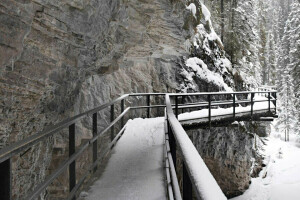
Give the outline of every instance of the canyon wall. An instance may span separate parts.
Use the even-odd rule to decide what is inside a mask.
[[[137,92],[157,92],[206,91],[206,84],[210,85],[211,91],[219,91],[224,89],[223,83],[233,88],[239,86],[231,72],[220,42],[210,36],[213,31],[211,22],[207,21],[203,15],[199,1],[171,0],[1,0],[0,5],[0,119],[0,149],[36,133],[69,117],[90,109],[126,93]],[[67,129],[20,154],[13,157],[13,199],[20,199],[30,191],[50,173],[67,157],[68,151]],[[222,84],[214,87],[215,83],[200,77],[185,64],[189,57],[198,57],[205,61],[209,70],[219,74],[224,80]],[[41,198],[63,199],[68,190],[67,172],[50,186],[43,194]],[[89,117],[76,124],[76,146],[80,146],[85,140],[92,138],[91,123],[91,118]],[[87,151],[77,162],[79,177],[87,168],[87,164],[91,159],[91,154]],[[99,113],[99,131],[108,124],[109,117],[109,110]],[[99,143],[100,150],[106,146],[109,136],[104,136]],[[196,13],[185,8],[193,2],[196,6]],[[242,144],[251,149],[251,138]],[[241,177],[247,177],[249,172],[242,171]],[[246,154],[242,159],[249,160],[251,156]],[[229,136],[221,140],[231,140]]]
[[[229,197],[234,197],[242,194],[249,186],[252,176],[257,176],[262,167],[262,156],[255,151],[260,147],[256,146],[254,138],[259,139],[255,134],[257,129],[261,129],[259,124],[248,122],[241,122],[235,125],[230,125],[226,127],[213,127],[210,129],[196,129],[188,130],[187,132],[200,154],[226,196]],[[265,130],[261,130],[261,133],[266,133]]]

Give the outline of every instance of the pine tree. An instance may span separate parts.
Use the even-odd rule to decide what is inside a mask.
[[[247,83],[255,87],[261,84],[261,66],[259,60],[259,45],[258,24],[257,1],[253,0],[238,1],[234,0],[236,1],[232,1],[232,5],[231,30],[226,31],[224,42],[226,52],[230,55],[232,63],[236,70],[240,73]]]
[[[294,74],[299,74],[299,56],[300,36],[299,13],[300,15],[299,3],[295,1],[291,7],[291,11],[287,19],[284,30],[283,36],[281,42],[280,56],[278,60],[277,66],[278,82],[278,89],[280,97],[280,102],[281,108],[279,111],[279,117],[278,126],[284,129],[287,133],[291,131],[299,131],[299,117],[299,82],[299,76]]]
[[[290,27],[288,34],[288,36],[290,43],[289,56],[289,60],[288,67],[291,72],[294,86],[295,98],[294,104],[296,108],[296,112],[295,114],[296,118],[296,122],[294,126],[294,131],[300,134],[300,80],[300,4],[298,1],[294,1],[292,5],[291,6],[291,12],[289,15],[288,19]]]

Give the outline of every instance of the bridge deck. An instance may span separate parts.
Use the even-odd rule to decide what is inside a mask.
[[[164,118],[154,118],[146,119],[137,118],[127,122],[125,131],[123,135],[116,145],[105,169],[101,176],[91,187],[85,200],[107,199],[133,199],[166,199],[167,193],[165,185],[164,165],[163,161],[164,145]],[[179,119],[183,125],[187,125],[198,124],[198,127],[202,123],[207,125],[208,121],[208,109],[204,109],[179,115]],[[232,115],[232,108],[221,108],[217,109],[211,109],[211,114],[212,120],[224,121],[228,115]],[[253,107],[253,114],[259,117],[270,115],[268,102],[256,102]],[[251,118],[250,113],[251,109],[250,105],[245,107],[236,107],[236,118]],[[270,104],[270,110],[274,109],[274,105]]]
[[[116,200],[117,199],[159,199],[161,200],[166,199],[166,192],[164,178],[163,152],[164,144],[164,118],[142,119],[138,118],[127,122],[125,133],[117,143],[103,173],[99,179],[93,184],[88,192],[88,196],[84,199],[88,200],[105,199],[107,200],[112,199]]]

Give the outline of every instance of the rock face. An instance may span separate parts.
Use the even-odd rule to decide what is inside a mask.
[[[253,149],[254,142],[252,133],[248,131],[252,125],[248,124],[241,124],[237,127],[230,126],[228,127],[212,127],[210,130],[208,129],[188,130],[188,133],[200,154],[226,196],[229,198],[242,194],[247,189],[248,189],[253,169],[255,158],[259,157]]]
[[[181,73],[185,67],[185,60],[189,55],[199,56],[202,51],[193,49],[193,38],[197,32],[196,25],[200,23],[201,11],[196,21],[186,7],[187,3],[194,2],[199,7],[198,1],[171,0],[2,0],[0,4],[0,111],[0,148],[1,148],[41,131],[46,127],[57,123],[66,118],[95,107],[125,93],[136,92],[176,92],[183,80]],[[13,157],[13,199],[20,199],[30,191],[58,166],[68,155],[68,143],[67,129],[20,154]],[[63,199],[68,190],[67,173],[63,173],[40,198]],[[76,124],[76,146],[80,146],[85,140],[92,137],[91,124],[92,119],[88,118]],[[89,151],[79,158],[76,166],[79,172],[79,177],[86,169],[91,157]],[[100,122],[99,129],[103,128],[109,119],[109,111],[105,110],[99,114]],[[103,136],[99,142],[100,150],[108,144],[109,136]],[[208,162],[217,163],[215,167],[225,164],[213,160],[213,157],[207,157]],[[227,81],[233,78],[229,73],[223,76]],[[198,81],[198,92],[202,86],[206,81]],[[214,42],[210,40],[210,45],[215,48],[219,48]],[[244,173],[240,177],[247,177]],[[217,72],[222,73],[219,67]],[[222,56],[219,52],[216,56]]]
[[[0,22],[0,63],[0,91],[1,97],[0,144],[1,148],[42,130],[46,127],[74,115],[108,101],[124,93],[137,92],[158,92],[175,91],[176,86],[175,75],[180,56],[187,56],[188,52],[184,44],[190,33],[183,29],[184,17],[190,15],[183,2],[158,1],[88,0],[5,0],[0,2],[1,17]],[[34,185],[44,179],[46,173],[50,170],[67,155],[66,141],[67,135],[67,130],[28,150],[23,156],[15,156],[13,160],[13,198],[18,199],[32,189]],[[79,124],[75,127],[77,131],[76,140],[77,145],[82,144],[82,139],[91,138],[91,132]],[[62,193],[68,190],[68,184],[55,182]],[[102,121],[101,128],[105,125],[107,121]],[[53,156],[51,160],[52,148],[54,148]]]

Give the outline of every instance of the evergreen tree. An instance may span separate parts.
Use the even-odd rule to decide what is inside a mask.
[[[300,80],[300,4],[298,1],[294,1],[292,5],[291,6],[291,12],[289,15],[288,19],[290,28],[288,34],[287,32],[290,43],[289,56],[289,60],[288,67],[291,72],[294,86],[295,99],[294,104],[296,108],[295,111],[297,112],[295,113],[296,119],[296,123],[294,126],[294,131],[295,131],[300,134]]]
[[[284,30],[283,36],[281,42],[280,56],[278,60],[277,68],[278,80],[278,90],[280,98],[280,104],[278,126],[284,129],[288,134],[291,130],[299,132],[299,118],[299,81],[300,77],[295,74],[299,74],[299,54],[300,36],[299,13],[300,15],[299,3],[295,1],[291,7],[291,11],[287,19]]]
[[[233,6],[232,12],[232,25],[231,30],[227,32],[227,35],[225,35],[225,48],[226,52],[230,55],[231,59],[233,65],[242,76],[248,84],[250,84],[255,87],[261,84],[261,66],[259,60],[259,51],[260,43],[259,45],[258,24],[258,14],[257,9],[258,5],[256,0],[247,0],[243,1],[235,1],[232,6]]]

